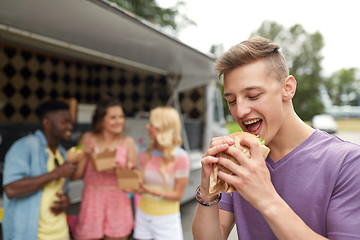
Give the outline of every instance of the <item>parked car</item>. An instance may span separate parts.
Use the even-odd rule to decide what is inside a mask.
[[[334,134],[337,132],[338,128],[337,122],[335,121],[334,117],[328,114],[323,114],[319,115],[316,115],[312,118],[311,123],[312,127],[326,132],[330,134]]]

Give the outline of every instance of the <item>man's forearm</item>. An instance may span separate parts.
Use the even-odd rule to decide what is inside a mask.
[[[201,239],[212,240],[210,239],[218,240],[225,239],[221,228],[219,214],[219,209],[218,205],[214,205],[209,207],[205,206],[198,205],[195,215],[193,220],[192,229],[194,240],[203,240]]]
[[[32,194],[36,192],[42,188],[49,182],[58,178],[58,177],[54,172],[50,172],[37,177],[31,177],[18,180],[8,184],[4,186],[4,191],[9,199],[16,198],[24,197]]]

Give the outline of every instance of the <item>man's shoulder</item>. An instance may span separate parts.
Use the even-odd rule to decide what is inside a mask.
[[[360,150],[360,145],[350,142],[339,137],[335,135],[329,134],[325,132],[321,131],[320,130],[317,139],[325,146],[323,147],[334,148],[335,151],[344,150],[350,150],[354,149],[356,150]]]
[[[321,145],[326,148],[332,148],[335,146],[346,146],[350,148],[359,147],[360,147],[360,146],[354,143],[349,142],[335,135],[329,134],[323,131],[316,130],[312,136],[309,138],[311,139],[310,143],[313,145]]]
[[[307,148],[314,156],[318,153],[324,154],[324,156],[328,156],[329,159],[333,159],[338,162],[341,158],[345,162],[352,159],[358,159],[360,162],[360,146],[356,144],[342,139],[335,135],[332,135],[321,131],[317,131],[312,141],[307,144]]]
[[[39,143],[41,139],[37,136],[36,132],[29,134],[25,136],[24,136],[16,141],[15,141],[14,145],[15,143],[22,144],[34,144]]]
[[[36,149],[40,146],[42,141],[40,137],[35,133],[33,133],[22,137],[15,141],[10,147],[8,151],[8,152],[15,151],[24,151],[27,149]]]

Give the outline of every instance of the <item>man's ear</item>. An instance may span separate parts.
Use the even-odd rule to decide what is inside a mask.
[[[296,90],[297,83],[295,79],[292,75],[290,75],[284,80],[283,85],[283,100],[286,101],[290,100],[294,97]]]
[[[51,124],[49,119],[45,117],[45,118],[42,119],[42,125],[43,129],[49,129],[50,125]]]

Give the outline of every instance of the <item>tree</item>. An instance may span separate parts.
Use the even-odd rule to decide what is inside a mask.
[[[222,98],[222,102],[223,110],[225,117],[225,119],[232,119],[229,121],[231,121],[235,120],[233,119],[229,109],[228,106],[228,104],[225,98],[224,97],[224,85],[222,81],[220,84],[219,82],[219,89],[221,93]],[[223,44],[213,44],[210,48],[209,52],[213,55],[215,59],[219,58],[224,52],[224,48]]]
[[[264,21],[259,29],[251,34],[266,37],[281,46],[281,50],[287,59],[289,66],[290,72],[298,82],[296,95],[293,100],[294,107],[299,116],[305,121],[310,120],[315,115],[324,112],[324,107],[319,96],[319,86],[325,81],[321,75],[321,67],[320,63],[323,58],[321,54],[321,50],[324,45],[321,33],[317,32],[310,34],[305,31],[301,25],[297,24],[287,29],[280,25],[274,22]]]
[[[142,18],[148,21],[153,24],[160,26],[164,28],[169,28],[175,33],[179,32],[181,29],[186,27],[190,25],[195,25],[195,22],[190,19],[185,15],[179,13],[177,9],[181,6],[185,4],[183,1],[178,1],[174,7],[170,8],[163,8],[159,7],[155,0],[107,0],[115,3],[122,8],[127,10],[133,13],[137,16]]]
[[[357,106],[360,105],[360,79],[356,76],[358,76],[358,69],[351,68],[349,69],[342,69],[332,74],[332,76],[326,80],[325,85],[333,104],[338,106],[347,105]]]

